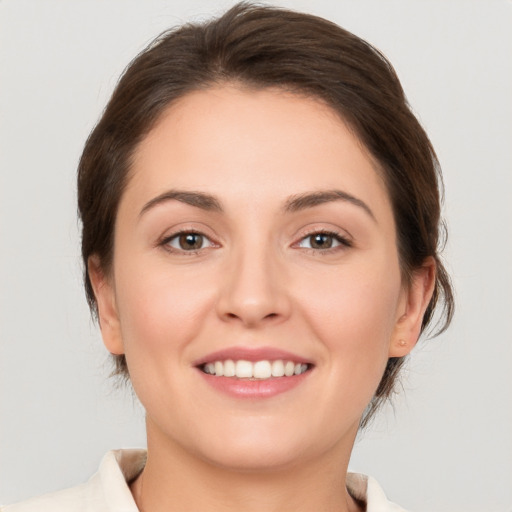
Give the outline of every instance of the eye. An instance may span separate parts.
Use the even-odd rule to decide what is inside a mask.
[[[213,244],[205,235],[195,232],[181,232],[164,239],[161,244],[172,250],[191,252],[198,251],[207,247],[211,247]]]
[[[325,250],[335,248],[339,246],[344,246],[348,247],[352,244],[345,238],[336,233],[328,232],[318,232],[309,235],[300,240],[298,244],[299,247],[303,248],[319,250]]]

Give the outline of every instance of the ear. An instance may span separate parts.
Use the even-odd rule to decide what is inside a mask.
[[[99,258],[96,254],[88,258],[88,273],[94,292],[97,304],[99,322],[104,344],[109,352],[116,355],[124,354],[124,348],[122,340],[120,325],[115,298],[115,292],[112,281],[104,273],[101,267]]]
[[[398,315],[390,345],[389,352],[389,357],[402,357],[410,353],[418,340],[425,311],[428,306],[434,290],[436,274],[436,266],[435,261],[431,256],[425,260],[423,265],[413,273],[410,285],[404,290],[404,294],[399,306]]]

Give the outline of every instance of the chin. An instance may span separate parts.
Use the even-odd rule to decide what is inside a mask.
[[[319,443],[318,437],[314,438],[313,433],[309,430],[283,428],[283,425],[266,424],[257,426],[253,424],[251,428],[239,429],[227,428],[215,435],[211,429],[200,439],[196,438],[192,448],[201,459],[210,464],[224,469],[239,472],[260,472],[277,471],[291,468],[302,463],[309,458],[314,458],[317,452],[324,452],[330,449],[336,443],[324,438],[324,443]]]
[[[300,463],[304,452],[267,441],[256,445],[253,440],[252,444],[249,446],[234,445],[230,443],[217,450],[211,446],[207,453],[203,453],[203,460],[214,466],[227,470],[237,472],[252,473],[276,471],[288,469]]]

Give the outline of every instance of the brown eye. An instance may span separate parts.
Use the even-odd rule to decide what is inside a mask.
[[[341,236],[336,233],[324,232],[319,232],[308,235],[299,242],[298,246],[302,248],[317,250],[324,250],[333,249],[339,247],[350,247],[351,245],[350,241]]]
[[[178,240],[180,248],[184,250],[197,250],[201,248],[203,244],[203,236],[195,233],[186,233],[180,235]]]
[[[334,241],[332,235],[322,233],[318,233],[310,236],[310,247],[314,249],[327,249],[332,247]]]
[[[164,243],[172,248],[172,249],[184,251],[196,251],[212,245],[212,244],[208,238],[201,234],[192,232],[184,232],[173,236],[165,241]]]

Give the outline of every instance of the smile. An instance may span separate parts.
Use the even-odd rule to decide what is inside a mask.
[[[252,347],[242,346],[232,346],[209,354],[193,363],[199,374],[209,386],[225,395],[238,399],[266,399],[290,391],[295,388],[302,387],[302,383],[308,379],[316,365],[310,357],[269,346]]]
[[[228,360],[219,360],[204,364],[199,368],[205,373],[213,376],[222,377],[230,377],[240,379],[249,379],[264,380],[279,377],[290,377],[303,374],[308,370],[310,365],[303,363],[280,359],[274,360],[263,360],[255,361],[226,359]]]

